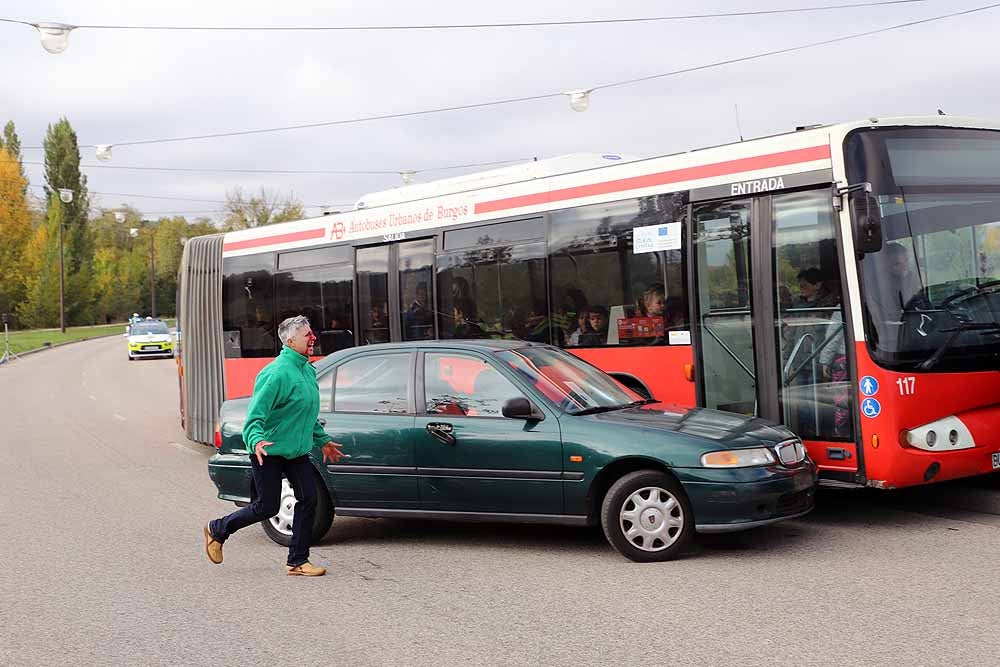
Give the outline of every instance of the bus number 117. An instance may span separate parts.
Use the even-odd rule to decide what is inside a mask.
[[[901,396],[913,395],[915,392],[915,376],[910,376],[908,377],[903,377],[896,380],[897,385]]]

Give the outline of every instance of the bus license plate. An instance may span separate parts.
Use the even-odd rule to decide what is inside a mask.
[[[1000,452],[992,453],[992,468],[995,470],[1000,468]]]

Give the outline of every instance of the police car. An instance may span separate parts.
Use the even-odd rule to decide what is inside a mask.
[[[140,357],[174,357],[174,341],[167,325],[163,321],[147,318],[143,320],[131,323],[127,332],[128,348],[128,357],[130,361]]]

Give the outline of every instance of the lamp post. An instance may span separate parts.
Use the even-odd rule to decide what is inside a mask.
[[[151,297],[151,308],[150,317],[157,318],[157,295],[155,275],[155,229],[151,220],[143,220],[141,223],[144,229],[148,230],[147,234],[150,244],[150,268],[149,277]],[[129,232],[132,238],[137,238],[140,232],[140,228],[130,228]]]
[[[59,187],[58,192],[58,212],[57,219],[59,230],[59,255],[60,277],[60,295],[59,299],[60,313],[60,329],[63,334],[66,330],[64,296],[65,289],[64,270],[63,229],[64,224],[62,203],[71,203],[73,196],[73,190]]]

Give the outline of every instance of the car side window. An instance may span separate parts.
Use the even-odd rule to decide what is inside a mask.
[[[320,401],[319,412],[331,412],[332,406],[332,393],[334,373],[331,369],[316,378],[319,391]]]
[[[512,398],[523,397],[523,393],[511,382],[492,366],[481,359],[474,356],[450,353],[426,353],[424,359],[424,385],[426,409],[426,414],[480,417],[502,417],[502,408],[505,402]]]
[[[366,356],[351,360],[339,366],[336,372],[334,399],[334,412],[354,412],[404,414],[409,411],[408,391],[410,374],[410,354],[389,354],[388,355]]]

